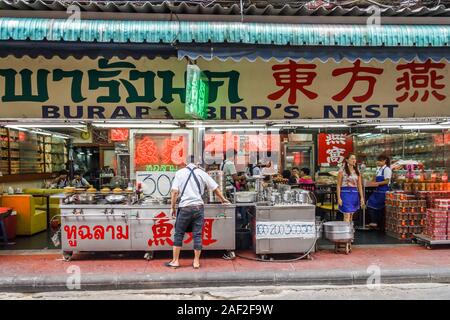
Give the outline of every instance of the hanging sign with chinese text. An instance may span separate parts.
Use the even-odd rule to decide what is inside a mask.
[[[345,157],[353,151],[353,141],[352,137],[345,134],[336,134],[320,133],[318,136],[318,165],[327,164],[331,166],[336,166],[344,161]]]
[[[195,88],[186,70],[186,62],[175,58],[166,59],[130,58],[123,59],[85,58],[79,59],[54,57],[50,59],[40,56],[35,58],[7,56],[0,58],[0,118],[91,119],[146,119],[150,118],[169,119],[186,119],[185,106],[189,113],[201,113],[208,99],[207,119],[250,120],[332,119],[372,119],[418,117],[450,117],[450,61],[373,60],[369,62],[344,60],[337,62],[331,59],[324,63],[319,60],[249,61],[244,59],[240,61],[197,60],[198,68],[207,80]]]

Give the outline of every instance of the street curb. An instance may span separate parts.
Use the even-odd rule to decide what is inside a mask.
[[[363,285],[368,283],[368,279],[373,273],[369,273],[364,270],[332,270],[328,271],[265,272],[198,272],[138,274],[82,275],[80,290],[111,290],[187,288],[203,287],[241,286],[294,285],[306,286],[329,285]],[[39,276],[16,276],[0,277],[0,292],[40,292],[63,291],[69,290],[66,284],[68,279],[72,274],[65,275]],[[398,270],[381,270],[381,284],[412,283],[450,283],[450,268],[432,269]],[[377,284],[370,281],[369,284]]]

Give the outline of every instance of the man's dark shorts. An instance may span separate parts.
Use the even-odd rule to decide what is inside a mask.
[[[174,246],[182,247],[182,243],[188,226],[192,223],[192,233],[194,241],[194,250],[202,250],[202,235],[204,220],[204,206],[189,206],[179,208],[177,218],[176,216],[175,231],[174,242]]]

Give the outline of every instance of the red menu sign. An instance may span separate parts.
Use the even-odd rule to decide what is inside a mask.
[[[123,142],[128,140],[129,136],[129,129],[125,128],[116,128],[110,130],[110,140],[114,142]]]
[[[320,133],[318,137],[318,161],[319,165],[323,163],[327,163],[331,166],[335,166],[341,163],[349,153],[353,152],[353,141],[351,137],[346,134],[336,134]]]

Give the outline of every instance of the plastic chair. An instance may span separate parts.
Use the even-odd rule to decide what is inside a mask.
[[[336,220],[337,209],[337,205],[336,186],[326,185],[328,186],[317,186],[315,192],[317,200],[317,207],[323,211],[328,213],[331,220]]]

